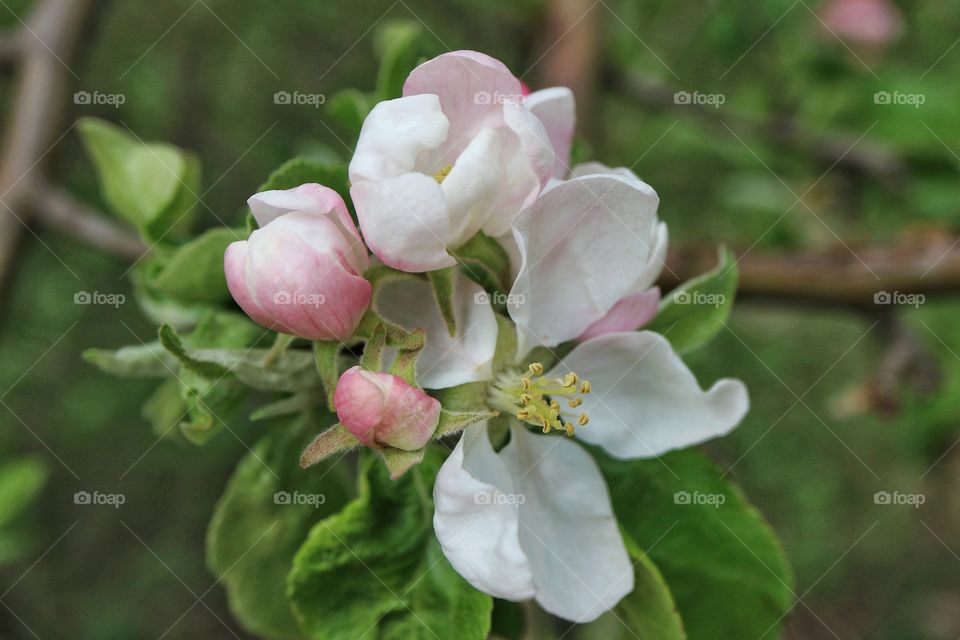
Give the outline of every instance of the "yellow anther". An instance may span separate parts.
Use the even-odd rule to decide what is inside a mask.
[[[578,381],[578,378],[576,374],[571,372],[562,377],[561,384],[564,388],[570,388],[576,385]]]
[[[529,411],[525,409],[522,409],[518,411],[516,415],[519,420],[525,420],[529,419],[531,415],[530,411]]]
[[[527,405],[531,403],[532,402],[532,398],[529,394],[525,393],[520,395],[520,401],[521,405]]]
[[[574,435],[574,431],[575,429],[573,425],[569,423],[565,423],[564,428],[568,437],[572,437]]]
[[[544,365],[541,363],[531,363],[528,367],[530,373],[536,376],[541,376],[544,372]]]
[[[577,398],[573,398],[568,401],[568,406],[571,408],[575,408],[581,405],[582,403],[582,398],[576,397]]]
[[[433,177],[438,183],[442,183],[447,176],[451,171],[453,167],[453,164],[448,164],[436,172]]]
[[[532,382],[530,378],[524,377],[521,380],[521,386],[524,391],[528,391],[530,390],[532,386]]]
[[[560,407],[560,403],[556,400],[551,400],[550,404],[550,408],[554,411],[555,411],[559,413]]]
[[[580,387],[580,392],[584,394],[590,394],[592,387],[589,381],[583,380]]]
[[[578,423],[582,426],[587,425],[589,421],[589,416],[585,413],[581,413],[578,418]]]

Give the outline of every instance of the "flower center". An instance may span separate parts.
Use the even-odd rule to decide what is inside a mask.
[[[434,174],[433,173],[433,177],[438,183],[442,183],[447,176],[451,171],[453,167],[452,163],[447,165],[443,167]]]
[[[498,374],[488,390],[488,401],[491,407],[513,414],[518,420],[542,428],[544,434],[556,430],[565,432],[567,436],[573,436],[575,428],[574,423],[585,426],[590,418],[584,411],[578,414],[561,409],[560,399],[564,399],[568,408],[575,409],[582,404],[581,394],[591,393],[590,382],[581,379],[574,373],[568,373],[562,378],[550,378],[543,376],[544,366],[540,363],[531,363],[525,374],[518,369],[507,369]]]

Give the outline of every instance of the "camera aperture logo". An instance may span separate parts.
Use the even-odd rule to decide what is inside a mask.
[[[488,105],[492,104],[503,105],[510,103],[519,104],[523,103],[523,96],[520,94],[514,94],[502,93],[498,91],[491,92],[485,91],[479,91],[474,93],[473,100],[475,104],[482,105]]]
[[[898,491],[889,492],[887,491],[879,491],[874,494],[874,504],[879,505],[902,506],[911,506],[918,510],[926,501],[926,496],[921,493],[902,493]]]
[[[918,293],[903,293],[896,291],[892,292],[884,291],[879,291],[874,294],[874,304],[879,305],[887,305],[912,306],[916,308],[925,303],[925,295]]]
[[[87,92],[89,91],[78,91],[74,93],[73,101],[77,105],[108,105],[117,109],[126,102],[126,98],[125,94],[119,93],[103,93],[99,91]]]
[[[485,491],[474,493],[474,504],[479,505],[521,505],[525,503],[525,496],[522,494],[509,494],[494,490],[495,491]]]
[[[116,293],[104,293],[96,291],[92,292],[84,291],[79,291],[74,294],[74,304],[81,305],[105,305],[117,308],[125,303],[126,298],[124,294]]]
[[[720,93],[702,93],[698,91],[691,92],[685,91],[679,91],[674,94],[674,103],[678,105],[688,105],[711,106],[718,109],[725,103],[726,99],[724,94]]]
[[[672,294],[673,302],[679,305],[692,305],[711,306],[718,308],[726,303],[726,295],[717,293],[706,293],[699,291],[677,291]]]
[[[926,102],[926,98],[925,94],[919,93],[904,93],[897,91],[892,92],[884,91],[879,91],[874,94],[874,103],[878,105],[901,105],[912,106],[918,109]]]
[[[281,305],[311,306],[315,307],[319,307],[325,304],[326,299],[324,294],[318,293],[296,292],[280,291],[274,294],[273,300],[274,304]]]
[[[117,509],[126,502],[126,498],[124,494],[102,493],[98,491],[91,492],[85,491],[79,491],[74,494],[73,498],[74,504],[88,506],[111,506]]]
[[[298,491],[291,492],[283,491],[277,491],[272,498],[275,505],[286,505],[311,506],[314,508],[318,508],[325,503],[325,494],[316,494],[302,493]]]
[[[674,504],[688,506],[692,505],[701,506],[710,506],[718,508],[726,503],[726,496],[722,494],[703,493],[699,491],[690,492],[686,491],[679,491],[674,494]]]
[[[512,293],[506,294],[502,292],[496,291],[491,294],[485,291],[479,291],[474,294],[474,303],[478,305],[485,305],[489,304],[498,305],[502,305],[514,307],[524,304],[526,297],[522,294],[514,294]]]
[[[274,94],[274,104],[280,105],[311,106],[316,109],[325,104],[326,100],[325,94],[319,93],[305,93],[298,91],[289,92],[287,91],[279,91]]]

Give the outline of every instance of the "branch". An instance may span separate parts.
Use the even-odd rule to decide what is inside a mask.
[[[792,119],[784,118],[757,119],[741,115],[721,107],[693,104],[677,104],[672,90],[647,81],[635,74],[623,73],[615,69],[606,69],[605,81],[621,93],[644,107],[687,115],[728,134],[728,127],[739,134],[745,133],[813,158],[825,167],[842,166],[879,179],[899,181],[906,173],[906,165],[893,149],[884,145],[846,133],[833,131],[821,132],[804,128]]]
[[[939,233],[904,238],[895,244],[847,248],[842,247],[816,252],[771,255],[752,250],[739,258],[740,281],[737,295],[805,302],[852,305],[873,308],[876,294],[883,292],[905,294],[933,294],[960,293],[960,239]],[[716,262],[715,248],[680,249],[670,251],[660,283],[664,288],[671,288],[713,267]]]
[[[148,250],[141,240],[131,233],[115,225],[101,213],[76,200],[68,191],[54,185],[45,185],[33,190],[29,205],[30,212],[39,220],[51,228],[73,236],[93,247],[130,261],[136,261]]]
[[[0,241],[0,285],[7,280],[19,237],[29,219],[25,204],[31,188],[44,183],[42,161],[59,134],[58,123],[70,89],[72,71],[67,67],[89,5],[89,0],[38,0],[24,26],[16,31],[13,40],[21,50],[17,66],[18,78],[14,91],[0,157]]]

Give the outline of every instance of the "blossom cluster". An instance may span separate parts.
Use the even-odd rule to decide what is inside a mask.
[[[435,479],[434,531],[450,564],[474,587],[497,597],[516,601],[534,598],[548,612],[579,623],[593,620],[633,590],[634,570],[613,512],[606,483],[584,442],[618,459],[652,458],[729,433],[748,411],[747,391],[739,380],[723,379],[704,391],[664,336],[641,328],[657,314],[661,294],[655,284],[663,268],[668,241],[667,226],[658,219],[658,194],[630,170],[589,163],[569,167],[575,120],[574,94],[562,86],[530,92],[501,62],[475,51],[443,53],[411,71],[400,98],[378,103],[366,117],[349,167],[350,197],[358,225],[343,198],[328,185],[311,184],[253,195],[248,202],[259,228],[227,249],[224,268],[232,297],[253,320],[276,331],[315,341],[350,342],[369,313],[398,328],[424,332],[412,381],[377,369],[380,356],[344,372],[332,398],[341,426],[361,443],[376,450],[419,451],[433,438],[442,414],[437,392],[468,384],[483,384],[486,410],[508,428],[495,439],[491,419],[468,425]],[[509,260],[508,290],[495,292],[460,259],[461,250],[481,236]],[[429,274],[453,269],[451,294],[445,309]],[[401,273],[375,286],[367,275],[374,266]],[[502,344],[512,345],[506,357],[499,353]]]

